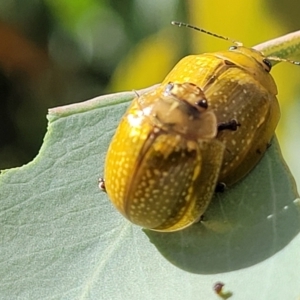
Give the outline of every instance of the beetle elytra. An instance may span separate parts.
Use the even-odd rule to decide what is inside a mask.
[[[117,209],[132,222],[143,227],[160,231],[174,231],[182,229],[196,222],[204,212],[210,202],[214,192],[223,157],[224,147],[222,143],[215,138],[217,134],[217,122],[215,114],[207,107],[207,101],[202,91],[196,85],[189,83],[176,84],[168,83],[157,89],[135,98],[125,114],[108,149],[105,165],[105,189],[109,197]]]

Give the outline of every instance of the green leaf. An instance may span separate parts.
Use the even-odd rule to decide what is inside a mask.
[[[291,176],[282,158],[277,141],[273,139],[272,145],[256,168],[243,180],[223,194],[216,194],[204,216],[204,222],[186,229],[183,233],[179,232],[164,234],[149,231],[145,231],[150,239],[167,259],[179,267],[190,272],[204,274],[211,274],[232,271],[251,266],[268,258],[284,248],[299,232],[300,225],[299,210],[299,200],[294,180]],[[214,259],[207,259],[209,257]]]
[[[264,53],[264,55],[268,56],[272,56],[284,59],[289,59],[295,56],[299,55],[300,49],[300,30],[293,32],[277,38],[265,42],[255,46],[253,48]],[[280,62],[278,61],[273,61],[272,64],[275,65]]]
[[[299,203],[293,180],[281,157],[276,140],[272,145],[261,162],[247,178],[230,190],[216,196],[205,216],[205,221],[177,233],[161,233],[146,231],[130,223],[115,210],[105,194],[98,189],[98,179],[103,173],[103,164],[108,145],[118,123],[134,93],[121,93],[97,98],[83,103],[50,110],[48,131],[39,154],[31,163],[19,168],[4,171],[0,178],[0,241],[0,291],[1,299],[218,299],[213,290],[213,285],[220,280],[225,283],[224,290],[233,293],[236,299],[296,299],[299,295],[300,236],[299,231],[300,226]]]

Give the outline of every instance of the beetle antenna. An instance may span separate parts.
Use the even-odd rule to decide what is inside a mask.
[[[291,59],[286,59],[274,56],[268,56],[267,58],[271,61],[283,62],[287,62],[292,64],[300,66],[300,62],[299,61],[289,60]]]
[[[229,41],[237,46],[242,46],[244,45],[240,42],[227,37],[223,36],[213,33],[201,28],[185,23],[176,21],[172,21],[171,24],[180,27],[186,27],[202,32],[215,37],[218,38]]]

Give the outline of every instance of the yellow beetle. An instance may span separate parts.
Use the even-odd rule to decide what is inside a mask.
[[[182,229],[198,221],[210,202],[214,192],[223,157],[224,145],[215,138],[217,134],[217,120],[214,112],[209,109],[203,91],[196,85],[189,83],[174,84],[169,82],[152,91],[135,98],[122,119],[113,138],[108,150],[105,163],[105,181],[101,180],[100,185],[104,189],[115,206],[123,215],[133,223],[149,229],[160,231],[174,231]]]
[[[182,229],[196,222],[205,211],[210,202],[218,181],[230,186],[243,178],[259,161],[268,147],[280,117],[280,110],[276,96],[277,92],[276,84],[269,73],[272,67],[271,60],[281,59],[265,57],[262,53],[250,48],[243,47],[242,44],[184,23],[172,22],[177,25],[190,27],[220,38],[232,41],[235,45],[227,51],[188,56],[182,59],[167,76],[160,86],[153,91],[135,98],[125,114],[109,147],[105,163],[105,181],[101,179],[100,187],[107,191],[109,197],[119,211],[134,224],[157,231],[174,231]]]
[[[209,107],[215,112],[219,127],[218,140],[225,144],[224,158],[218,181],[230,186],[246,175],[259,161],[268,147],[280,117],[279,105],[276,97],[277,91],[276,85],[270,73],[272,66],[270,60],[261,53],[253,49],[244,47],[240,43],[187,24],[176,22],[171,22],[176,25],[190,27],[217,37],[232,41],[235,45],[227,51],[188,56],[182,59],[167,76],[162,83],[164,84],[170,81],[177,83],[188,82],[196,84],[204,93],[207,99]]]

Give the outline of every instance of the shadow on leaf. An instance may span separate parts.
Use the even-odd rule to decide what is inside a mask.
[[[276,138],[274,138],[272,145],[258,165],[244,180],[222,194],[216,194],[204,216],[204,221],[194,225],[184,230],[172,233],[163,233],[144,230],[151,241],[165,258],[178,267],[192,273],[209,274],[226,272],[248,267],[258,263],[270,257],[282,249],[299,233],[300,225],[300,218],[299,201],[295,200],[298,196],[294,180],[282,158]]]

